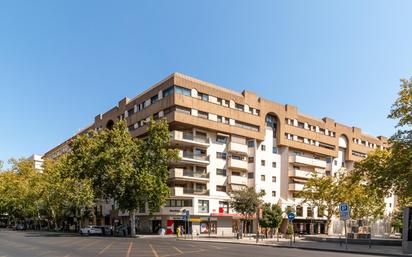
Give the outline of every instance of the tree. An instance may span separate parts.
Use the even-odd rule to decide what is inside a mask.
[[[412,204],[412,114],[412,78],[408,80],[404,79],[401,80],[401,88],[388,116],[388,118],[399,120],[396,126],[399,130],[390,138],[390,146],[384,150],[378,150],[373,153],[369,154],[367,158],[355,165],[356,170],[360,173],[364,174],[367,178],[368,186],[374,188],[383,195],[388,195],[393,194],[397,195],[400,207]]]
[[[314,175],[305,185],[304,189],[298,193],[298,197],[303,199],[303,203],[307,203],[312,206],[318,208],[318,213],[320,209],[326,217],[326,230],[329,235],[330,226],[333,216],[337,215],[338,211],[338,204],[342,201],[339,190],[339,186],[338,177],[334,178],[330,176],[320,176]]]
[[[271,233],[271,237],[273,237],[273,231],[275,230],[277,235],[278,234],[278,230],[280,226],[283,219],[282,213],[283,214],[281,207],[277,204],[264,203],[262,207],[263,213],[262,217],[259,221],[259,225],[264,228],[266,228],[266,237],[268,236],[267,233],[267,229],[270,229]]]
[[[247,187],[240,190],[233,191],[231,195],[230,206],[237,212],[243,215],[244,220],[251,220],[256,213],[258,209],[262,203],[261,197],[264,196],[264,192],[257,193],[253,187]],[[240,235],[241,239],[243,235],[243,222],[241,222]]]
[[[382,218],[385,207],[384,199],[383,195],[379,193],[379,191],[372,187],[369,187],[367,180],[362,174],[351,171],[341,175],[341,179],[339,185],[342,202],[348,203],[351,209],[351,218],[359,220],[364,219],[373,219]]]
[[[178,159],[178,154],[176,150],[170,148],[170,134],[167,121],[163,119],[155,122],[152,117],[147,124],[148,125],[147,136],[142,139],[135,139],[135,151],[133,151],[131,166],[127,171],[125,179],[125,185],[124,189],[118,197],[119,208],[128,211],[130,215],[132,228],[131,235],[135,237],[135,212],[140,207],[148,207],[150,215],[164,205],[170,193],[167,183],[169,175],[169,164]]]
[[[81,211],[92,207],[94,203],[94,194],[91,181],[88,179],[81,179],[73,177],[66,177],[62,176],[62,172],[67,164],[63,159],[58,159],[54,160],[45,160],[43,167],[43,171],[41,174],[41,181],[39,184],[40,200],[39,205],[45,212],[47,214],[49,227],[50,227],[50,220],[53,224],[55,230],[61,222],[66,213],[73,209]],[[75,215],[79,212],[75,211]]]

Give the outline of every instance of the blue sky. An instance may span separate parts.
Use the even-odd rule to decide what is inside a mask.
[[[247,89],[274,101],[298,106],[301,112],[320,118],[327,116],[347,125],[355,125],[372,135],[392,135],[395,122],[385,119],[398,91],[400,78],[409,78],[412,74],[412,23],[411,19],[412,1],[347,1],[305,1],[238,1],[185,1],[181,0],[147,1],[58,1],[30,1],[8,0],[0,2],[0,160],[44,152],[72,135],[79,129],[91,123],[96,115],[109,109],[125,96],[132,97],[171,73],[177,71],[239,91]]]

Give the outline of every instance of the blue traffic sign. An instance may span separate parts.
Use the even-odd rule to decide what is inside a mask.
[[[350,208],[348,204],[346,203],[342,203],[339,205],[340,219],[342,220],[346,220],[350,219]]]
[[[295,218],[295,214],[296,213],[290,212],[287,214],[288,218],[289,221],[293,221]]]

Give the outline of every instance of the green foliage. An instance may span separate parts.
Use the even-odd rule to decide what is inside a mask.
[[[341,201],[342,203],[342,196],[340,193],[339,177],[335,178],[328,176],[319,176],[315,175],[309,179],[302,191],[298,193],[298,197],[303,199],[303,203],[306,203],[311,206],[323,210],[327,220],[326,223],[326,232],[329,228],[332,220],[332,217],[338,213],[338,206]]]
[[[409,80],[401,79],[401,89],[395,102],[392,106],[388,119],[389,118],[398,120],[397,128],[400,129],[391,137],[390,146],[387,150],[378,150],[373,153],[369,154],[367,158],[355,165],[356,170],[367,177],[368,186],[374,188],[382,195],[386,195],[395,194],[398,198],[398,203],[400,207],[412,204],[412,114],[412,78]]]
[[[264,228],[278,229],[280,226],[283,219],[282,213],[283,214],[281,207],[277,204],[274,204],[267,203],[263,204],[262,208],[263,214],[262,212],[262,217],[259,221],[259,225]]]
[[[241,190],[233,191],[231,196],[230,205],[236,212],[243,214],[246,219],[250,219],[257,211],[259,207],[262,203],[261,197],[265,194],[261,192],[257,193],[254,188],[250,187],[247,187],[242,189]]]

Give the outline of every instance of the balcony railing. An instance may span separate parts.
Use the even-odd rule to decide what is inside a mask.
[[[289,162],[293,163],[297,163],[310,166],[320,167],[322,168],[326,168],[326,161],[312,158],[304,156],[294,155],[289,157]]]
[[[187,188],[183,188],[183,194],[188,194],[201,195],[205,195],[209,192],[208,191],[207,189],[203,189]]]
[[[178,141],[184,143],[198,145],[205,145],[209,144],[209,140],[207,137],[203,136],[195,135],[191,132],[174,130],[170,132],[171,140],[174,141]]]

